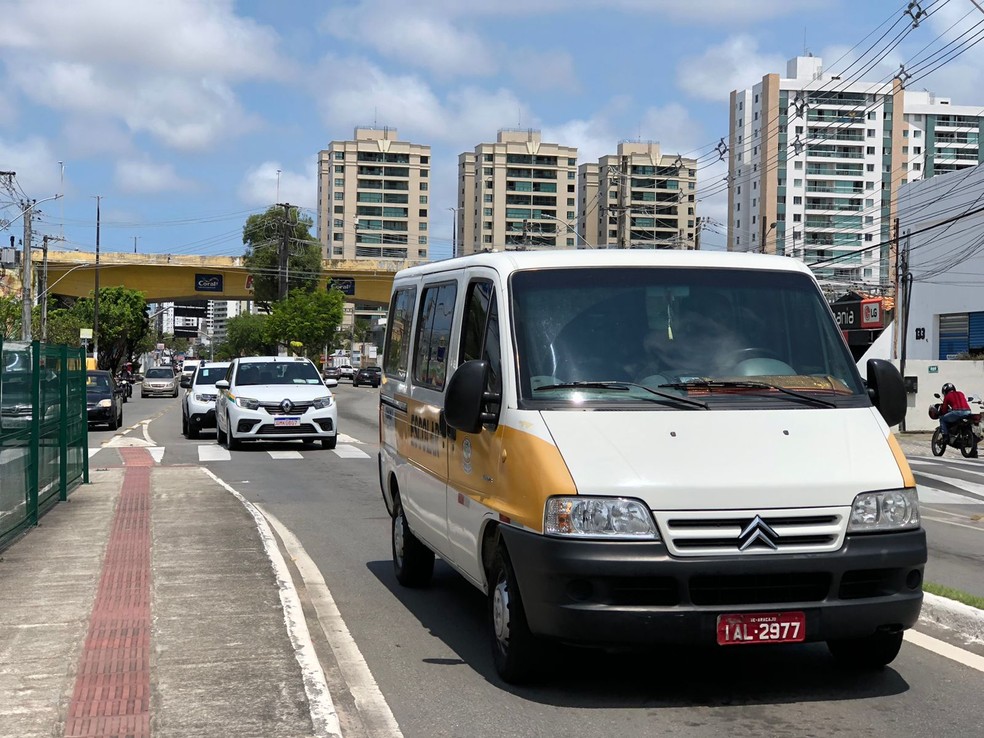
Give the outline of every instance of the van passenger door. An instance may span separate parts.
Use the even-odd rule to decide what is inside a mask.
[[[443,416],[444,395],[452,344],[452,336],[456,335],[454,322],[457,281],[423,284],[416,322],[411,371],[411,384],[407,407],[409,439],[406,454],[408,461],[406,491],[401,489],[404,509],[412,529],[444,557],[453,560],[449,549],[447,525],[448,438]]]
[[[448,528],[453,557],[459,568],[480,586],[484,580],[480,557],[478,537],[490,499],[505,494],[498,481],[501,461],[501,426],[485,426],[480,432],[473,434],[456,431],[450,441],[450,459],[448,497]],[[486,391],[502,395],[501,360],[502,352],[497,291],[491,278],[473,278],[466,288],[458,365],[470,360],[486,360],[489,365],[489,376]]]

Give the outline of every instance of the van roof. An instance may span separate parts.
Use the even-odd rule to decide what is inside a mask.
[[[813,273],[801,260],[778,256],[742,252],[632,249],[549,249],[527,251],[517,250],[484,252],[411,267],[397,272],[396,279],[419,276],[477,266],[486,266],[503,273],[529,269],[579,267],[616,267],[621,266],[726,268]]]

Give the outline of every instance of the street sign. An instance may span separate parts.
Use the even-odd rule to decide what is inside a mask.
[[[93,329],[89,328],[80,328],[80,339],[86,340],[91,340],[93,337]]]

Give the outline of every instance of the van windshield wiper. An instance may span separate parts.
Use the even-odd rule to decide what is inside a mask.
[[[779,392],[785,395],[815,407],[836,408],[836,404],[827,400],[802,393],[770,383],[755,381],[703,380],[695,380],[691,381],[661,384],[659,388],[678,389],[750,389],[771,390]]]
[[[709,407],[702,401],[665,392],[638,383],[619,381],[574,381],[568,382],[537,386],[534,390],[565,389],[595,389],[619,391],[628,391],[632,388],[639,388],[662,399],[674,402],[678,404],[705,410]]]

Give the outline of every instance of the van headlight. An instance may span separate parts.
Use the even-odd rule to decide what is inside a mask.
[[[902,489],[862,493],[856,496],[853,502],[848,532],[883,532],[919,528],[920,522],[918,500],[916,488]]]
[[[595,537],[642,540],[659,540],[658,532],[650,510],[639,500],[625,498],[573,496],[569,497],[554,497],[547,500],[545,511],[544,532],[549,535],[580,537]]]
[[[330,396],[323,397],[317,398],[312,401],[313,407],[316,409],[325,409],[330,407],[333,403],[333,398],[334,397]]]

